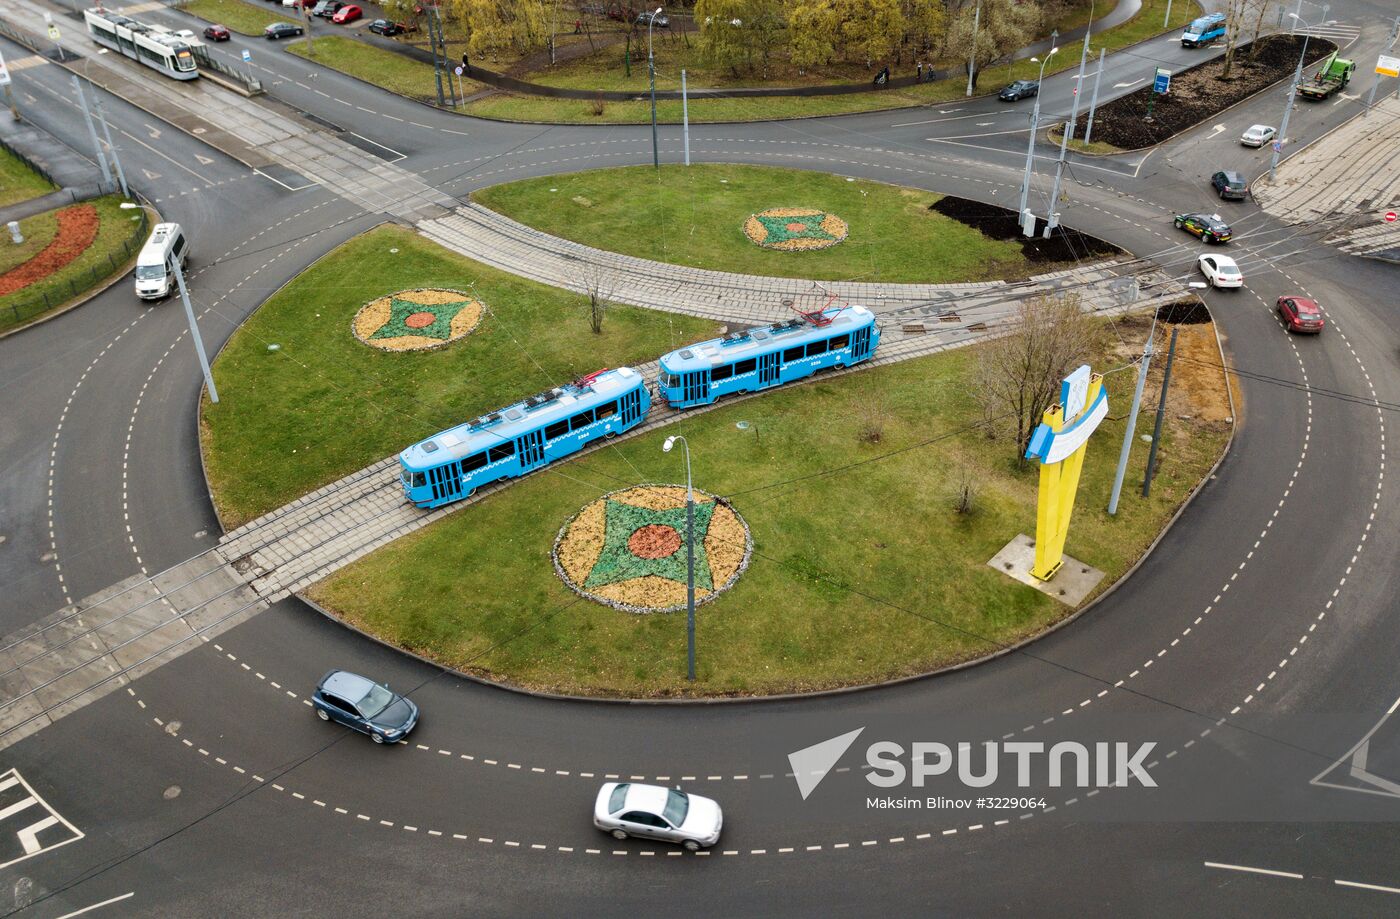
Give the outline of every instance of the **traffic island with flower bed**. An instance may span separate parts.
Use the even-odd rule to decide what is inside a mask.
[[[523,688],[580,695],[642,698],[763,695],[845,687],[923,673],[975,659],[1042,633],[1075,611],[985,564],[1016,533],[1035,531],[1037,470],[1017,464],[1010,441],[986,437],[984,409],[969,391],[978,357],[970,348],[783,388],[707,411],[541,470],[365,557],[310,588],[308,595],[331,614],[396,646],[481,678]],[[1128,490],[1114,518],[1105,509],[1123,429],[1122,415],[1105,421],[1088,450],[1067,551],[1107,573],[1099,593],[1128,571],[1215,464],[1229,438],[1229,404],[1219,370],[1174,377],[1151,497]],[[698,681],[686,681],[684,488],[665,484],[684,472],[684,459],[661,448],[671,433],[687,436],[696,487],[696,556]],[[1118,320],[1089,362],[1096,367],[1127,365],[1141,350],[1151,316]],[[1176,367],[1218,368],[1221,360],[1212,324],[1180,325]],[[1127,406],[1135,376],[1119,372],[1105,377],[1114,404]],[[1130,469],[1142,470],[1147,447],[1134,442]],[[1155,368],[1144,400],[1155,401],[1160,376]],[[974,490],[969,514],[960,496],[969,482]]]

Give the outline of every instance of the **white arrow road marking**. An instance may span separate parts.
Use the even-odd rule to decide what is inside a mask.
[[[142,168],[142,171],[148,180],[155,180],[161,178],[161,175],[148,169]]]
[[[974,123],[978,126],[989,126],[995,123],[993,122],[983,122],[979,123]]]
[[[213,164],[215,160],[196,153],[195,155],[197,160],[202,164],[207,165]]]
[[[1226,130],[1226,125],[1222,124],[1218,124],[1213,127],[1212,133],[1208,135],[1208,139],[1213,137]]]
[[[1134,86],[1145,81],[1146,78],[1140,78],[1133,81],[1114,84],[1114,89],[1126,88]]]
[[[956,109],[946,110],[938,110],[939,114],[944,115],[962,111],[961,107]]]
[[[147,129],[149,136],[153,139],[158,139],[161,135],[161,131],[147,123],[143,123],[143,126]]]

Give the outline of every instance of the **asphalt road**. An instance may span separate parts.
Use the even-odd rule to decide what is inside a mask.
[[[1203,179],[1223,165],[1258,173],[1267,156],[1231,142],[1251,122],[1277,122],[1278,90],[1252,100],[1153,153],[1107,161],[1074,156],[1063,220],[1188,275],[1202,246],[1170,226],[1172,212],[1207,208],[1229,214],[1248,288],[1205,293],[1227,338],[1246,406],[1233,449],[1217,475],[1138,573],[1084,619],[1015,655],[944,677],[820,700],[680,708],[539,700],[456,680],[363,641],[291,600],[9,749],[4,757],[84,838],[8,865],[3,882],[24,916],[56,916],[131,893],[100,909],[138,915],[610,915],[987,914],[1387,915],[1397,911],[1397,798],[1316,785],[1397,700],[1397,495],[1384,476],[1399,391],[1393,268],[1340,255],[1247,204],[1216,202]],[[79,310],[0,342],[0,388],[3,392],[0,630],[9,631],[136,571],[156,572],[214,542],[217,529],[200,474],[193,417],[201,377],[178,309],[140,304],[121,282]],[[114,98],[104,99],[130,178],[196,241],[190,276],[206,342],[216,348],[250,311],[319,255],[380,220],[318,187],[292,193]],[[862,176],[1005,203],[1018,193],[1028,106],[980,100],[934,109],[760,125],[694,127],[690,147],[696,161],[757,162]],[[526,176],[651,161],[648,129],[501,125],[437,113],[254,42],[273,97],[405,154],[399,164],[454,195]],[[898,740],[1152,739],[1157,789],[1038,790],[1052,811],[868,810],[858,751],[875,738]],[[710,857],[670,857],[665,847],[601,836],[587,822],[595,785],[608,775],[679,782],[726,805],[726,835]],[[425,716],[409,745],[386,750],[314,720],[304,696],[331,665],[377,674],[419,701]],[[81,150],[86,144],[65,73],[47,64],[15,73],[25,115]],[[861,726],[867,733],[809,800],[800,800],[785,754]],[[1271,313],[1274,297],[1302,291],[1326,303],[1330,328],[1315,340],[1287,336]],[[1102,92],[1162,67],[1200,56],[1166,41],[1110,58]],[[1388,9],[1347,2],[1330,14],[1360,31],[1350,53],[1364,61],[1381,45]],[[1355,100],[1297,109],[1290,134],[1304,143],[1354,112]],[[1400,779],[1395,732],[1384,724],[1373,741],[1372,771]],[[1045,117],[1068,112],[1073,74],[1046,81]],[[1032,207],[1043,213],[1050,177],[1040,160]],[[679,159],[678,130],[662,129],[662,158]]]

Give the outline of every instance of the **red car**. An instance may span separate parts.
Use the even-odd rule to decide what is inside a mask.
[[[337,24],[345,24],[360,19],[363,14],[361,8],[355,5],[348,5],[339,9],[332,18],[332,21]]]
[[[1323,316],[1316,302],[1310,299],[1294,296],[1285,296],[1278,299],[1277,308],[1287,327],[1290,331],[1316,334],[1321,332],[1324,324]]]
[[[216,42],[228,41],[231,37],[230,32],[225,26],[214,24],[206,27],[203,31],[203,36],[207,39]]]

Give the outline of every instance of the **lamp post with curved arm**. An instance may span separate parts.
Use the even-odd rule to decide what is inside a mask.
[[[659,155],[657,135],[657,127],[654,58],[652,47],[652,30],[657,16],[661,14],[663,7],[659,7],[650,14],[648,21],[648,59],[650,82],[651,110],[654,168],[659,169]]]
[[[680,441],[685,450],[687,489],[687,531],[686,536],[687,560],[687,680],[693,682],[696,678],[695,649],[695,593],[694,554],[694,502],[691,473],[691,466],[688,442],[684,436],[676,435],[667,438],[663,445],[663,451],[669,453],[672,449],[676,441]]]
[[[1286,139],[1289,119],[1301,81],[1310,31],[1312,27],[1295,12],[1287,14],[1290,18],[1307,29],[1295,73],[1287,94],[1285,111],[1280,125],[1278,134],[1274,141],[1269,174],[1271,180],[1275,179],[1282,146]],[[1331,8],[1325,4],[1322,8],[1324,19]],[[1326,20],[1317,25],[1326,26],[1334,24],[1334,20]]]
[[[1041,64],[1037,81],[1037,88],[1031,121],[1026,162],[1021,189],[1018,219],[1022,222],[1024,235],[1029,236],[1033,235],[1033,224],[1027,226],[1026,217],[1033,165],[1033,154],[1040,108],[1040,99],[1039,90],[1046,64],[1059,49],[1053,45]],[[1052,44],[1058,34],[1052,33]],[[1037,58],[1032,57],[1031,61],[1036,62]]]
[[[179,257],[172,260],[172,267],[186,314],[189,326],[212,403],[217,404],[219,399],[193,309],[188,294]],[[120,209],[133,209],[140,208],[148,211],[158,220],[160,215],[151,207],[134,202],[126,201],[119,204]]]

